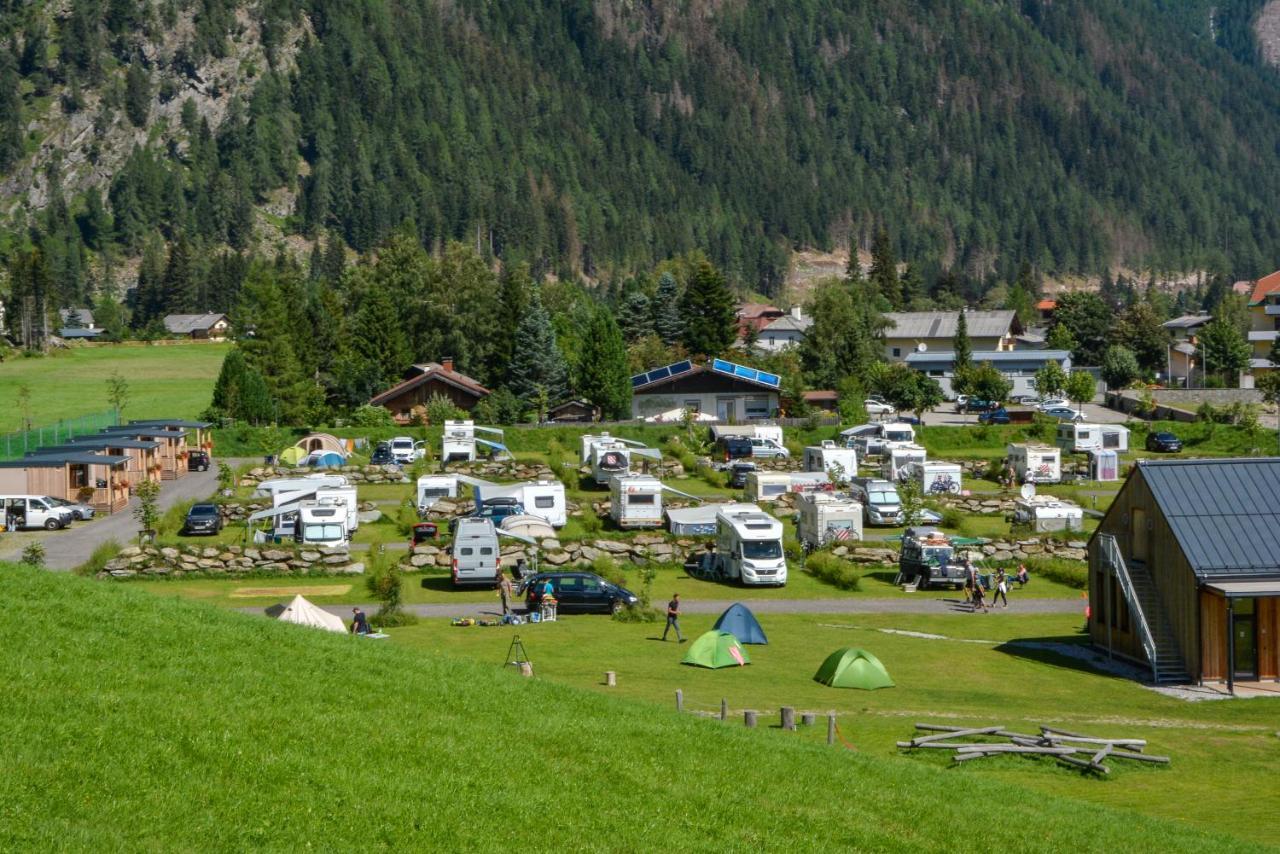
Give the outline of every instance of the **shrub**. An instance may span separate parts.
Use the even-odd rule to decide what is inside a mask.
[[[615,559],[607,555],[601,555],[592,562],[592,571],[611,583],[620,586],[626,586],[626,578],[621,568]]]
[[[827,552],[814,552],[805,562],[805,569],[816,578],[839,589],[854,591],[860,590],[861,572],[854,564]]]
[[[965,521],[965,516],[961,511],[954,507],[948,507],[941,512],[942,518],[941,527],[952,529],[957,529],[961,528]]]
[[[75,570],[77,574],[91,577],[104,570],[106,564],[118,554],[122,547],[118,542],[113,539],[105,542],[96,547],[86,562]]]
[[[727,488],[728,484],[728,473],[716,470],[707,465],[699,465],[696,470],[698,477],[710,486],[714,488],[721,489]]]
[[[596,534],[602,529],[603,525],[602,519],[596,515],[588,507],[584,509],[582,517],[580,518],[581,526],[585,534]]]
[[[36,568],[40,568],[44,566],[46,557],[44,546],[40,542],[36,541],[31,543],[24,548],[20,560],[22,564]]]
[[[385,427],[395,427],[395,422],[389,410],[381,406],[374,406],[366,404],[358,407],[352,411],[348,422],[353,426],[370,428]]]
[[[418,620],[416,615],[402,611],[402,574],[395,562],[388,559],[384,549],[379,548],[376,552],[370,552],[369,569],[366,578],[366,586],[371,595],[381,604],[379,610],[372,618],[372,622],[379,627],[392,627],[416,624]]]
[[[656,575],[656,570],[652,564],[645,564],[639,568],[638,572],[641,580],[641,588],[637,596],[639,602],[631,608],[623,608],[613,614],[613,620],[624,623],[654,623],[663,617],[662,612],[652,606],[652,585]]]

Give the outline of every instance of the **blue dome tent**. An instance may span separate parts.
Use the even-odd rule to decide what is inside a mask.
[[[764,645],[768,643],[766,635],[752,612],[743,603],[735,603],[723,612],[714,625],[713,629],[732,633],[742,644],[757,644]]]

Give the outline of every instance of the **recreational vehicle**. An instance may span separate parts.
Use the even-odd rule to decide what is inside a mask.
[[[286,492],[294,492],[306,489],[345,487],[349,485],[348,479],[343,475],[321,474],[313,474],[305,476],[264,480],[255,487],[254,497],[274,497],[277,493]]]
[[[451,475],[425,475],[417,478],[416,489],[416,506],[420,515],[426,513],[437,500],[456,498],[458,494],[458,481],[456,477]]]
[[[567,509],[565,488],[562,482],[544,480],[506,484],[495,484],[472,480],[478,506],[480,502],[503,497],[514,498],[524,509],[527,514],[541,517],[555,527],[563,527],[567,522]]]
[[[796,502],[799,513],[797,528],[797,537],[806,550],[817,549],[832,541],[861,540],[863,528],[863,508],[857,501],[822,492],[798,494]]]
[[[502,441],[505,432],[499,428],[477,426],[471,420],[445,420],[442,438],[441,459],[444,463],[455,462],[471,462],[478,459],[481,448],[486,449],[492,457],[509,453]],[[482,439],[475,436],[478,430],[497,436],[497,441]]]
[[[425,455],[425,441],[414,441],[411,437],[402,436],[391,439],[390,447],[393,458],[396,463],[404,465],[410,464],[417,460],[422,459]]]
[[[1101,450],[1110,450],[1123,453],[1129,450],[1129,429],[1119,424],[1099,424],[1080,422],[1059,424],[1057,430],[1057,446],[1066,453],[1082,453]]]
[[[856,449],[861,456],[881,456],[892,446],[900,444],[912,444],[916,441],[913,425],[902,422],[865,424],[842,431],[841,435],[845,441],[845,446]]]
[[[1012,521],[1014,525],[1029,527],[1034,532],[1061,531],[1078,531],[1083,529],[1083,509],[1076,504],[1047,495],[1036,495],[1033,487],[1024,487],[1023,496],[1015,500]]]
[[[851,448],[839,447],[833,440],[824,440],[819,446],[809,446],[804,449],[804,470],[814,472],[827,472],[833,481],[846,482],[857,475],[857,451]]]
[[[903,478],[918,481],[923,495],[960,494],[962,487],[962,469],[959,464],[939,461],[927,462],[910,462],[903,469]]]
[[[613,477],[610,482],[611,488],[611,515],[615,523],[621,528],[661,527],[663,517],[662,484],[657,478],[646,475],[623,475]]]
[[[757,508],[746,510],[722,510],[717,514],[716,557],[721,575],[748,585],[786,585],[787,569],[783,547],[783,526],[780,521]]]
[[[783,428],[777,425],[718,425],[711,426],[711,434],[713,443],[719,442],[722,438],[731,437],[755,438],[772,440],[779,446],[784,445]]]
[[[1007,459],[1016,479],[1022,483],[1059,483],[1061,479],[1061,451],[1058,447],[1028,444],[1008,444],[1007,449]]]
[[[899,445],[887,445],[882,465],[882,475],[886,480],[897,481],[904,479],[904,469],[910,463],[924,463],[927,458],[927,452],[925,448],[914,444],[903,444]]]
[[[598,435],[584,435],[581,439],[582,463],[591,465],[593,480],[599,485],[608,485],[613,476],[630,474],[632,456],[640,456],[661,460],[661,452],[647,447],[641,442],[612,436],[606,433]]]
[[[326,501],[302,501],[296,507],[297,515],[294,538],[300,544],[330,548],[342,546],[348,541],[350,531],[347,525],[347,511],[340,503]]]
[[[964,586],[968,569],[955,553],[955,545],[950,537],[935,528],[910,528],[904,533],[900,556],[898,582],[914,583],[925,589],[934,585],[949,585],[957,589]]]
[[[903,516],[900,499],[893,482],[877,478],[860,478],[853,479],[850,488],[851,495],[862,504],[866,523],[870,525],[891,526],[902,524]]]
[[[454,585],[480,584],[491,585],[496,582],[500,553],[497,531],[492,520],[485,518],[465,517],[458,520],[452,552],[452,580]]]
[[[791,477],[789,473],[783,472],[761,471],[752,471],[747,474],[744,495],[747,501],[775,501],[781,496],[791,491]]]

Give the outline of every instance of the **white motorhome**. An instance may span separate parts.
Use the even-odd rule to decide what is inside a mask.
[[[475,491],[477,506],[483,501],[494,498],[515,498],[524,508],[527,514],[543,518],[555,527],[563,527],[567,522],[567,505],[564,483],[557,481],[540,480],[536,481],[505,484],[488,483],[480,481],[471,481]]]
[[[887,444],[882,465],[882,475],[886,480],[897,481],[904,479],[904,468],[911,463],[924,463],[927,459],[927,452],[925,448],[914,444]]]
[[[826,472],[833,481],[848,481],[857,474],[857,454],[856,449],[841,447],[831,440],[824,440],[819,446],[807,446],[804,450],[803,462],[805,471],[816,472]]]
[[[844,440],[845,447],[855,448],[862,457],[884,455],[888,449],[897,444],[912,444],[916,441],[913,425],[902,422],[864,424],[842,431],[840,435]]]
[[[619,528],[661,527],[663,518],[662,485],[657,478],[646,475],[623,475],[614,477],[610,480],[611,492],[611,516]]]
[[[1033,444],[1008,444],[1007,449],[1007,458],[1017,480],[1022,483],[1059,483],[1061,479],[1061,449],[1053,446]]]
[[[1110,450],[1123,453],[1129,450],[1129,429],[1120,424],[1100,424],[1079,422],[1058,424],[1056,445],[1065,453],[1082,453],[1101,450]]]
[[[724,437],[733,437],[756,438],[772,440],[779,446],[783,446],[783,427],[776,425],[717,425],[711,427],[712,440],[714,444]]]
[[[593,479],[599,485],[608,485],[613,476],[630,474],[631,469],[631,459],[634,455],[661,460],[661,451],[648,448],[641,442],[613,436],[605,433],[598,435],[582,435],[581,440],[581,462],[591,466]]]
[[[307,501],[343,507],[346,526],[349,534],[355,532],[359,526],[358,514],[359,510],[357,491],[355,486],[309,486],[304,482],[298,489],[290,491],[277,491],[272,495],[273,509],[278,509],[298,506]],[[291,535],[293,530],[292,520],[284,516],[277,516],[276,532],[279,535]]]
[[[503,443],[504,431],[499,428],[476,426],[472,420],[445,420],[442,437],[441,460],[446,463],[453,462],[471,462],[478,459],[480,449],[488,449],[491,455],[498,456],[510,453]],[[482,431],[498,437],[496,441],[483,439],[476,437],[476,431]]]
[[[783,472],[761,471],[752,471],[747,474],[744,496],[748,501],[775,501],[781,496],[791,491],[791,477],[789,473]]]
[[[861,540],[863,532],[863,509],[860,502],[822,492],[798,494],[796,503],[799,513],[797,525],[797,538],[806,549],[818,548],[832,541]]]
[[[301,544],[321,547],[336,548],[346,544],[351,533],[347,525],[347,509],[335,502],[303,501],[297,505],[294,539]]]
[[[437,500],[456,498],[458,494],[458,479],[451,475],[425,475],[418,478],[416,484],[416,507],[420,514],[426,513]]]
[[[496,582],[500,556],[500,550],[497,531],[491,519],[484,518],[465,517],[458,520],[452,551],[451,571],[453,585],[458,586],[472,584],[491,585]]]
[[[927,462],[910,462],[903,468],[903,478],[917,481],[920,485],[922,495],[959,494],[962,489],[962,467],[956,463],[936,461]]]
[[[747,585],[785,585],[787,578],[787,568],[783,546],[783,524],[758,508],[747,510],[720,511],[717,515],[716,556],[721,572],[725,577],[738,580]]]
[[[66,527],[74,520],[74,512],[68,508],[57,505],[46,496],[17,494],[0,496],[5,514],[4,520],[6,530],[18,530],[32,528],[43,528],[49,530],[56,530]]]
[[[881,429],[880,434],[887,446],[895,444],[915,444],[915,433],[914,428],[911,424],[903,422],[891,422],[879,425]]]

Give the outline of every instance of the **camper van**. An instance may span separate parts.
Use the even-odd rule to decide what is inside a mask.
[[[611,516],[619,528],[661,527],[663,518],[662,485],[657,478],[646,475],[625,475],[613,477],[610,482],[611,488]]]
[[[32,528],[44,528],[48,530],[57,530],[67,526],[74,520],[74,512],[69,508],[56,505],[47,496],[25,495],[6,495],[0,497],[5,513],[5,530],[18,530]]]
[[[454,498],[458,497],[458,481],[456,477],[449,475],[425,475],[418,478],[416,485],[416,506],[420,515],[426,513],[437,500]]]
[[[797,526],[797,537],[806,550],[816,549],[832,541],[861,540],[863,528],[863,510],[861,504],[855,501],[823,492],[812,492],[798,495],[796,501],[799,514]]]
[[[496,582],[500,551],[497,532],[492,520],[486,518],[466,517],[458,520],[452,551],[452,581],[455,586],[476,584],[481,585],[492,585]]]
[[[1076,504],[1046,495],[1036,495],[1028,489],[1028,493],[1014,501],[1013,525],[1028,526],[1034,532],[1061,531],[1078,531],[1083,529],[1083,509]]]
[[[903,516],[900,499],[893,482],[878,478],[860,478],[853,479],[849,492],[863,507],[865,521],[868,525],[891,526],[902,524]]]
[[[865,424],[842,431],[841,435],[845,441],[845,446],[856,449],[862,457],[883,455],[891,447],[898,444],[913,444],[915,440],[914,427],[910,424],[899,422]]]
[[[739,437],[751,439],[755,438],[771,440],[779,446],[784,446],[783,427],[776,425],[722,425],[718,424],[711,427],[712,443],[717,443],[725,437]]]
[[[857,451],[851,448],[839,447],[833,440],[824,440],[819,446],[807,446],[804,450],[804,470],[812,472],[827,472],[833,481],[846,482],[857,475]]]
[[[887,445],[882,465],[882,475],[886,480],[897,481],[904,479],[904,468],[911,463],[924,463],[927,458],[927,452],[925,448],[914,444],[903,444],[899,445]]]
[[[346,543],[350,533],[346,523],[347,511],[342,505],[332,502],[304,501],[297,504],[294,539],[300,544],[322,547],[339,547]]]
[[[1098,450],[1110,450],[1123,453],[1129,450],[1129,429],[1119,424],[1099,424],[1080,422],[1058,424],[1056,445],[1065,453],[1082,453]]]
[[[1007,458],[1017,480],[1022,483],[1059,483],[1061,479],[1061,450],[1057,447],[1042,445],[1020,444],[1008,444],[1007,449]]]
[[[903,468],[903,478],[914,480],[920,484],[922,495],[960,494],[962,487],[962,469],[959,464],[939,461],[929,462],[910,462]]]
[[[715,558],[723,575],[749,585],[786,585],[787,569],[783,547],[783,527],[781,522],[757,508],[746,510],[720,511],[717,515],[716,551]]]
[[[496,484],[472,480],[476,495],[477,504],[497,498],[512,498],[524,508],[524,512],[530,515],[541,517],[555,527],[563,527],[567,522],[567,509],[565,488],[562,482],[544,480],[505,484]]]
[[[300,506],[304,501],[339,506],[343,509],[344,524],[349,535],[358,529],[359,523],[358,516],[359,508],[356,486],[312,486],[308,481],[299,481],[297,489],[289,491],[275,491],[272,495],[273,509],[278,510]],[[279,536],[292,536],[294,531],[294,517],[276,514],[275,534]]]

